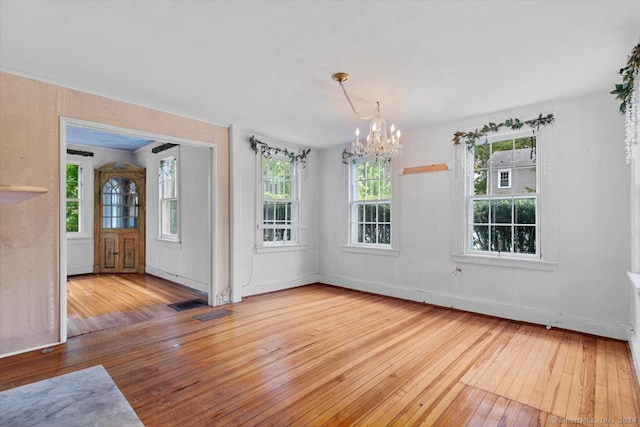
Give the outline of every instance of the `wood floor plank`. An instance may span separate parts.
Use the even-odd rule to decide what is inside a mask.
[[[150,275],[130,274],[117,275],[103,274],[88,274],[86,275],[69,276],[67,284],[67,301],[68,323],[67,334],[69,338],[84,334],[124,325],[129,325],[159,317],[171,315],[174,311],[166,305],[197,298],[207,299],[206,294]]]
[[[567,331],[552,329],[439,307],[317,284],[246,298],[243,302],[224,306],[232,314],[202,323],[193,317],[220,309],[209,306],[183,312],[165,312],[166,302],[181,292],[152,278],[110,277],[103,275],[83,297],[94,298],[122,291],[120,295],[95,306],[78,304],[74,311],[88,317],[69,320],[74,329],[93,328],[110,321],[133,322],[77,336],[47,353],[36,351],[0,359],[0,391],[95,365],[103,365],[146,426],[314,426],[321,425],[378,426],[443,426],[552,425],[563,417],[637,417],[638,390],[627,343]],[[108,311],[115,306],[137,310],[135,314]]]

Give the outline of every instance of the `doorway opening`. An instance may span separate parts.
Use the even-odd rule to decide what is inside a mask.
[[[69,321],[69,294],[80,282],[89,287],[82,292],[95,292],[94,299],[83,298],[83,304],[93,301],[94,310],[85,310],[96,315],[118,317],[115,313],[104,313],[118,297],[94,286],[127,289],[130,294],[136,294],[131,287],[138,287],[142,294],[157,291],[176,298],[203,298],[212,306],[217,304],[215,281],[215,191],[216,146],[210,144],[63,117],[60,121],[61,173],[61,200],[61,257],[60,261],[61,289],[61,343],[75,333]],[[175,160],[173,193],[164,192],[162,163],[170,156]],[[160,289],[172,283],[178,288],[173,292]],[[112,281],[91,281],[97,274]],[[166,223],[174,234],[166,233]],[[163,299],[151,298],[157,302]]]

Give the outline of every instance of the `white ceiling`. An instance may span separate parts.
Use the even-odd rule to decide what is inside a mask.
[[[368,115],[380,99],[383,116],[404,131],[592,91],[609,90],[621,79],[618,74],[633,46],[640,41],[640,0],[613,1],[248,1],[0,1],[0,70],[223,125],[235,124],[258,134],[314,147],[329,146],[351,141],[354,128],[368,125],[354,116],[338,85],[330,76],[340,70],[352,76],[345,85],[357,108]]]

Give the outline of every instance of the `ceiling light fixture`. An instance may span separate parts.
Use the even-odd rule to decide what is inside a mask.
[[[359,140],[360,131],[358,127],[355,132],[356,138],[352,145],[353,155],[369,159],[377,159],[390,160],[400,155],[402,151],[402,146],[400,143],[400,138],[401,132],[393,125],[387,130],[386,121],[380,116],[380,101],[375,102],[377,103],[375,112],[367,116],[363,116],[359,115],[349,97],[343,84],[350,76],[346,73],[340,72],[332,75],[332,79],[339,83],[348,102],[355,115],[361,119],[366,120],[371,119],[369,133],[364,141]]]

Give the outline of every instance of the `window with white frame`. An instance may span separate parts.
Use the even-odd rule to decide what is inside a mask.
[[[511,170],[509,169],[504,169],[502,170],[498,170],[498,188],[510,188],[511,186]]]
[[[527,135],[513,138],[503,137],[477,143],[470,153],[469,171],[466,189],[467,213],[467,253],[506,254],[529,257],[538,256],[540,252],[538,170],[536,162],[536,135]]]
[[[179,197],[178,174],[178,159],[177,155],[172,155],[168,156],[163,152],[159,162],[159,207],[158,211],[159,215],[159,235],[161,240],[166,240],[179,241]]]
[[[285,158],[276,156],[274,157],[261,157],[261,202],[262,212],[259,228],[259,239],[263,245],[270,245],[292,243],[299,243],[299,192],[297,164]]]
[[[350,188],[349,192],[350,206],[350,244],[357,245],[369,245],[381,247],[391,247],[392,238],[391,215],[391,162],[384,160],[370,160],[368,161],[356,161],[350,165]]]
[[[68,162],[66,166],[66,232],[70,234],[79,234],[83,232],[82,221],[84,215],[83,202],[83,168],[82,163]]]

